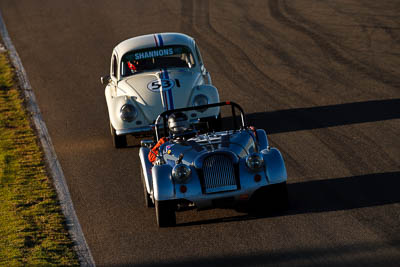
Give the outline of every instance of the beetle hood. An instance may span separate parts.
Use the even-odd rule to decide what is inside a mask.
[[[188,70],[175,69],[173,70],[161,70],[157,72],[148,72],[135,74],[122,80],[118,86],[125,94],[136,97],[137,102],[151,124],[159,114],[166,110],[186,107],[189,103],[192,93],[194,87],[203,83],[203,79],[199,73]]]

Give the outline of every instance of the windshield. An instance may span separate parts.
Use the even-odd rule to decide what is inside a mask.
[[[131,51],[127,53],[122,57],[121,68],[121,76],[124,77],[132,75],[138,72],[166,68],[193,68],[195,64],[194,58],[191,51],[188,47],[184,46],[178,46],[173,46],[155,47],[146,49]]]

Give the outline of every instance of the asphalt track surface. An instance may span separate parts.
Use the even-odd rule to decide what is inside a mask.
[[[254,266],[311,266],[315,265],[334,266],[398,266],[400,260],[400,2],[396,0],[343,0],[329,1],[307,0],[231,1],[155,1],[1,0],[0,5],[9,33],[25,67],[66,177],[77,213],[97,266],[201,266],[205,265]],[[117,150],[112,148],[103,86],[98,82],[101,75],[107,74],[112,49],[119,41],[142,34],[167,31],[183,32],[195,37],[201,49],[205,63],[223,100],[232,100],[242,104],[254,126],[268,130],[271,143],[282,151],[287,164],[291,209],[286,212],[257,219],[233,210],[190,211],[177,214],[177,228],[157,229],[154,211],[145,209],[139,172],[138,149],[131,138],[130,148]]]

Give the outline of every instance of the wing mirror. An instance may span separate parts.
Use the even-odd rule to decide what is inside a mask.
[[[201,64],[201,69],[202,75],[206,77],[208,81],[208,84],[212,84],[212,82],[210,74],[206,69],[203,64],[202,66]]]
[[[100,79],[102,84],[105,85],[109,84],[111,80],[110,76],[108,75],[104,76],[103,75]]]
[[[203,63],[200,68],[201,68],[201,71],[202,75],[206,75],[207,71],[204,66]]]

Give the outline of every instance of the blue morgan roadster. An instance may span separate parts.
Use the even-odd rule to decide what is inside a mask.
[[[213,104],[170,110],[161,113],[155,121],[154,140],[142,140],[139,154],[141,162],[141,174],[144,191],[145,203],[147,207],[155,207],[157,223],[159,227],[176,226],[176,217],[175,212],[195,208],[200,209],[236,207],[241,205],[246,207],[246,211],[250,213],[264,213],[265,211],[286,209],[288,205],[288,196],[286,184],[287,176],[285,165],[281,154],[278,149],[270,147],[266,133],[263,129],[257,129],[247,126],[245,115],[242,108],[234,102],[222,102]],[[193,112],[214,108],[218,109],[226,106],[231,109],[232,117],[224,120],[232,125],[229,130],[213,129],[209,127],[208,123],[190,119]]]

